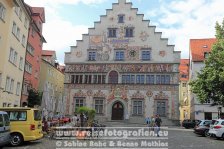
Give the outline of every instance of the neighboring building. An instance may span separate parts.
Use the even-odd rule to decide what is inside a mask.
[[[180,97],[180,120],[183,121],[185,119],[190,119],[190,106],[189,93],[188,95],[189,91],[188,89],[189,73],[189,59],[181,59],[181,62],[179,67],[180,81],[180,95],[179,93]]]
[[[208,56],[211,51],[212,46],[216,41],[216,39],[214,38],[210,38],[206,39],[191,39],[190,42],[190,74],[189,79],[192,80],[197,78],[197,72],[201,72],[199,71],[204,68],[204,61]],[[211,103],[209,99],[208,98],[207,103],[201,104],[197,99],[196,95],[192,93],[190,93],[191,105],[191,118],[194,119],[213,119],[217,118],[218,114],[217,106],[211,106]]]
[[[149,26],[149,20],[143,20],[143,14],[137,14],[137,8],[132,8],[132,3],[122,0],[117,3],[114,3],[112,9],[107,9],[106,15],[102,15],[99,22],[95,22],[94,28],[89,28],[89,33],[83,35],[83,40],[77,41],[77,46],[72,46],[71,51],[65,53],[65,62],[66,66],[65,73],[65,94],[67,97],[66,114],[74,114],[76,108],[83,106],[87,106],[96,110],[96,115],[99,120],[120,120],[129,119],[129,122],[136,122],[143,123],[145,116],[150,116],[158,114],[165,118],[179,120],[179,75],[180,51],[174,51],[174,45],[168,45],[168,39],[161,38],[161,32],[155,32],[155,26]]]
[[[28,32],[30,17],[23,0],[1,0],[0,5],[0,47],[1,51],[0,56],[0,106],[20,106],[21,93],[23,78],[25,59],[25,55],[27,42]]]
[[[42,59],[43,59],[48,62],[52,64],[53,65],[55,65],[56,61],[55,63],[56,59],[56,52],[51,50],[43,50],[42,53]]]
[[[42,34],[42,27],[44,22],[45,24],[45,12],[43,7],[31,7],[27,5],[27,8],[32,19],[30,23],[28,39],[26,51],[24,78],[23,83],[23,88],[21,100],[21,104],[22,106],[26,106],[28,101],[27,102],[28,94],[28,90],[31,89],[38,91],[38,88],[40,76],[40,72],[41,58],[42,48],[43,42],[46,42]]]
[[[53,63],[53,57],[52,59],[51,63],[42,58],[41,63],[41,73],[40,77],[39,92],[40,90],[43,94],[42,99],[42,105],[43,111],[45,116],[50,117],[51,117],[56,114],[60,114],[63,115],[65,110],[65,101],[63,101],[64,99],[64,76],[63,71],[65,70],[61,71],[57,66],[58,66],[57,63],[51,64]],[[42,53],[44,57],[47,51],[50,58],[50,52],[51,53],[53,54],[51,56],[54,57],[54,61],[55,63],[56,57],[55,51],[51,51],[43,50]]]

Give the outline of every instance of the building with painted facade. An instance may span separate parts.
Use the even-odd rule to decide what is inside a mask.
[[[1,51],[0,56],[0,106],[20,106],[21,93],[23,78],[24,67],[25,61],[25,55],[28,35],[29,23],[31,19],[24,3],[22,0],[1,0],[0,3],[0,47]]]
[[[180,90],[180,96],[179,100],[180,98],[179,104],[180,102],[180,120],[183,121],[185,119],[190,119],[190,108],[189,91],[189,84],[188,86],[189,80],[189,59],[181,59],[180,66],[179,65],[180,82],[180,86],[179,84]]]
[[[39,91],[43,93],[42,96],[42,102],[41,109],[42,107],[44,113],[43,114],[48,117],[52,117],[53,115],[58,114],[64,115],[65,108],[64,93],[64,75],[63,71],[60,70],[56,62],[53,65],[53,57],[57,58],[56,57],[56,53],[55,51],[43,50],[42,53],[43,57],[46,55],[49,57],[52,56],[52,61],[50,62],[46,60],[43,58],[41,60],[41,71],[40,76]],[[54,63],[55,61],[57,59],[54,59]]]
[[[204,61],[208,56],[211,51],[212,47],[212,46],[216,41],[216,39],[214,38],[208,38],[206,39],[191,39],[190,42],[190,74],[189,79],[192,80],[197,78],[197,72],[201,72],[199,71],[204,68],[205,64],[204,65]],[[211,106],[211,103],[209,99],[208,99],[206,103],[202,104],[197,100],[197,96],[194,93],[190,92],[191,106],[191,118],[196,119],[214,119],[218,117],[218,113],[217,106]]]
[[[76,46],[71,46],[71,51],[65,53],[65,93],[67,101],[66,106],[66,114],[74,114],[76,108],[83,106],[87,106],[96,110],[97,119],[104,121],[107,120],[121,120],[128,119],[129,122],[138,122],[143,123],[146,116],[150,116],[158,114],[165,118],[179,120],[179,75],[180,51],[174,51],[174,45],[168,45],[168,39],[161,37],[162,33],[155,31],[156,27],[149,25],[149,20],[143,20],[143,14],[138,14],[138,8],[132,8],[132,3],[123,0],[119,0],[118,3],[113,3],[112,9],[106,9],[106,15],[100,16],[100,21],[94,23],[94,27],[88,29],[88,34],[84,34],[82,40],[77,41]]]
[[[43,23],[45,23],[45,12],[43,7],[32,7],[27,5],[26,8],[27,8],[32,19],[30,23],[29,28],[28,40],[26,49],[25,66],[22,95],[21,100],[21,105],[23,106],[27,105],[28,91],[30,89],[37,91],[38,91],[38,88],[40,76],[41,56],[43,43],[46,42],[42,34]]]

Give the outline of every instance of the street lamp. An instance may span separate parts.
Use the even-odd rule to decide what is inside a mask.
[[[222,111],[222,107],[220,106],[217,107],[218,113],[218,120],[220,118]]]

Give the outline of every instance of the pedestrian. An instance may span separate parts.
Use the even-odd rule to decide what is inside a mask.
[[[155,125],[155,118],[153,114],[151,117],[151,125],[150,126],[153,132]]]
[[[80,117],[81,127],[84,127],[84,114],[82,113],[81,112]]]
[[[146,125],[149,127],[150,125],[150,118],[148,117],[146,117],[145,120]]]
[[[158,113],[156,116],[155,122],[156,126],[156,132],[158,138],[159,136],[160,127],[162,122],[162,121]]]

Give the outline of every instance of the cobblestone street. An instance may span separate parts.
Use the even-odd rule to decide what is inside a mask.
[[[156,141],[167,142],[168,140],[168,148],[171,149],[223,149],[224,144],[224,140],[218,140],[214,138],[204,137],[198,136],[194,134],[192,129],[186,129],[178,127],[169,127],[168,130],[168,139],[163,137],[158,138],[158,137],[154,138],[154,139],[150,137],[149,141]],[[71,146],[72,142],[76,142],[78,141],[76,140],[53,140],[47,137],[44,138],[38,141],[32,142],[28,142],[21,146],[17,147],[13,147],[7,146],[9,147],[4,147],[4,149],[14,149],[12,148],[19,149],[53,149],[57,148],[59,149],[63,147],[63,144],[68,144],[69,141]],[[94,140],[81,140],[77,142],[86,142],[89,143],[90,141],[94,142],[103,141],[101,142],[107,142],[111,140],[104,140],[102,141],[102,137],[98,139]],[[126,139],[122,141],[122,139],[116,138],[116,141],[120,141],[122,143],[123,141],[127,141]],[[135,127],[138,125],[128,125],[128,127]],[[141,140],[137,141],[137,142],[141,143]],[[78,148],[80,147],[75,147],[73,146],[73,148]],[[130,143],[132,140],[128,140]],[[68,148],[72,148],[72,147],[66,147]],[[101,147],[97,147],[95,148],[99,148]],[[120,126],[123,127],[124,125]],[[118,126],[119,125],[115,126],[118,127]]]

